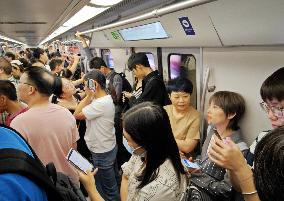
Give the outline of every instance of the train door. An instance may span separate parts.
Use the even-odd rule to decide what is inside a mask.
[[[200,48],[163,48],[162,52],[163,62],[163,70],[164,80],[168,80],[173,79],[179,76],[185,77],[190,80],[193,84],[193,92],[191,98],[191,103],[194,108],[200,109],[200,89],[202,77],[202,72],[203,72],[201,64],[200,55]]]

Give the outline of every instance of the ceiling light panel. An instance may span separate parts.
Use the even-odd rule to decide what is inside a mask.
[[[93,4],[101,6],[110,6],[118,3],[122,1],[123,0],[91,0],[90,3]]]

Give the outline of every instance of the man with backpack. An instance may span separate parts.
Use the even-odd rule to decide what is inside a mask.
[[[61,80],[57,77],[53,76],[50,72],[43,68],[29,67],[26,70],[19,80],[18,91],[19,99],[24,102],[29,106],[29,110],[14,118],[11,123],[10,126],[19,132],[29,143],[36,152],[40,159],[45,165],[53,161],[58,170],[70,176],[75,183],[79,185],[79,181],[78,174],[74,168],[66,161],[66,156],[71,147],[76,149],[79,136],[75,118],[67,109],[49,102],[49,96],[57,90],[61,88]]]
[[[0,194],[0,200],[18,201],[20,200],[43,201],[86,201],[86,199],[83,195],[78,186],[73,183],[68,176],[58,171],[57,173],[53,163],[50,163],[45,167],[39,159],[37,155],[25,139],[15,130],[0,124],[0,183],[1,187]],[[100,195],[95,194],[96,197],[100,198]],[[84,181],[82,185],[87,185]]]
[[[2,162],[0,164],[0,183],[1,187],[0,194],[0,200],[18,201],[21,200],[45,201],[47,201],[47,196],[44,190],[42,189],[35,183],[30,179],[22,175],[16,173],[12,173],[8,171],[6,172],[1,171],[2,167],[5,164]],[[32,157],[34,157],[31,151],[27,145],[21,137],[14,132],[8,128],[0,126],[0,152],[5,149],[9,148],[13,148],[24,152]],[[2,161],[2,154],[0,154],[0,160]]]
[[[130,84],[125,77],[126,76],[122,73],[117,73],[112,69],[108,67],[103,59],[99,57],[95,57],[91,59],[90,64],[90,68],[93,69],[97,69],[99,70],[105,75],[106,79],[106,87],[108,94],[110,94],[112,98],[115,105],[115,120],[114,118],[115,126],[115,131],[118,148],[117,161],[119,169],[123,163],[129,160],[130,156],[130,155],[127,151],[123,145],[122,138],[121,114],[122,114],[123,110],[127,109],[128,105],[128,103],[122,101],[122,91],[126,91],[131,92],[132,88]]]

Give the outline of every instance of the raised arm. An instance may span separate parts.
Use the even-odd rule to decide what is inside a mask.
[[[211,146],[208,154],[210,159],[218,165],[224,168],[228,169],[231,177],[231,181],[233,184],[233,186],[240,189],[244,197],[245,201],[260,201],[254,183],[252,169],[248,166],[246,161],[242,153],[237,145],[230,139],[228,139],[224,142],[216,138],[211,141]]]

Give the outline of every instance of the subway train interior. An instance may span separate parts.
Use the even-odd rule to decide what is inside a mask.
[[[107,65],[118,73],[123,72],[131,85],[135,82],[134,73],[128,69],[128,58],[135,53],[142,52],[146,54],[152,69],[157,70],[166,84],[173,79],[184,75],[193,83],[193,91],[191,95],[191,105],[201,114],[200,125],[200,139],[204,143],[207,127],[207,113],[210,98],[216,91],[232,91],[241,94],[245,101],[245,113],[240,123],[242,130],[242,138],[250,146],[260,132],[272,129],[270,120],[260,106],[262,99],[260,93],[261,85],[266,78],[278,69],[284,66],[284,0],[278,0],[47,0],[0,0],[0,21],[0,53],[3,57],[8,50],[17,54],[22,51],[39,47],[50,52],[58,52],[69,55],[79,55],[81,64],[80,68],[83,73],[91,71],[87,64],[87,57],[81,42],[75,34],[79,33],[86,41],[93,55],[103,58]]]

